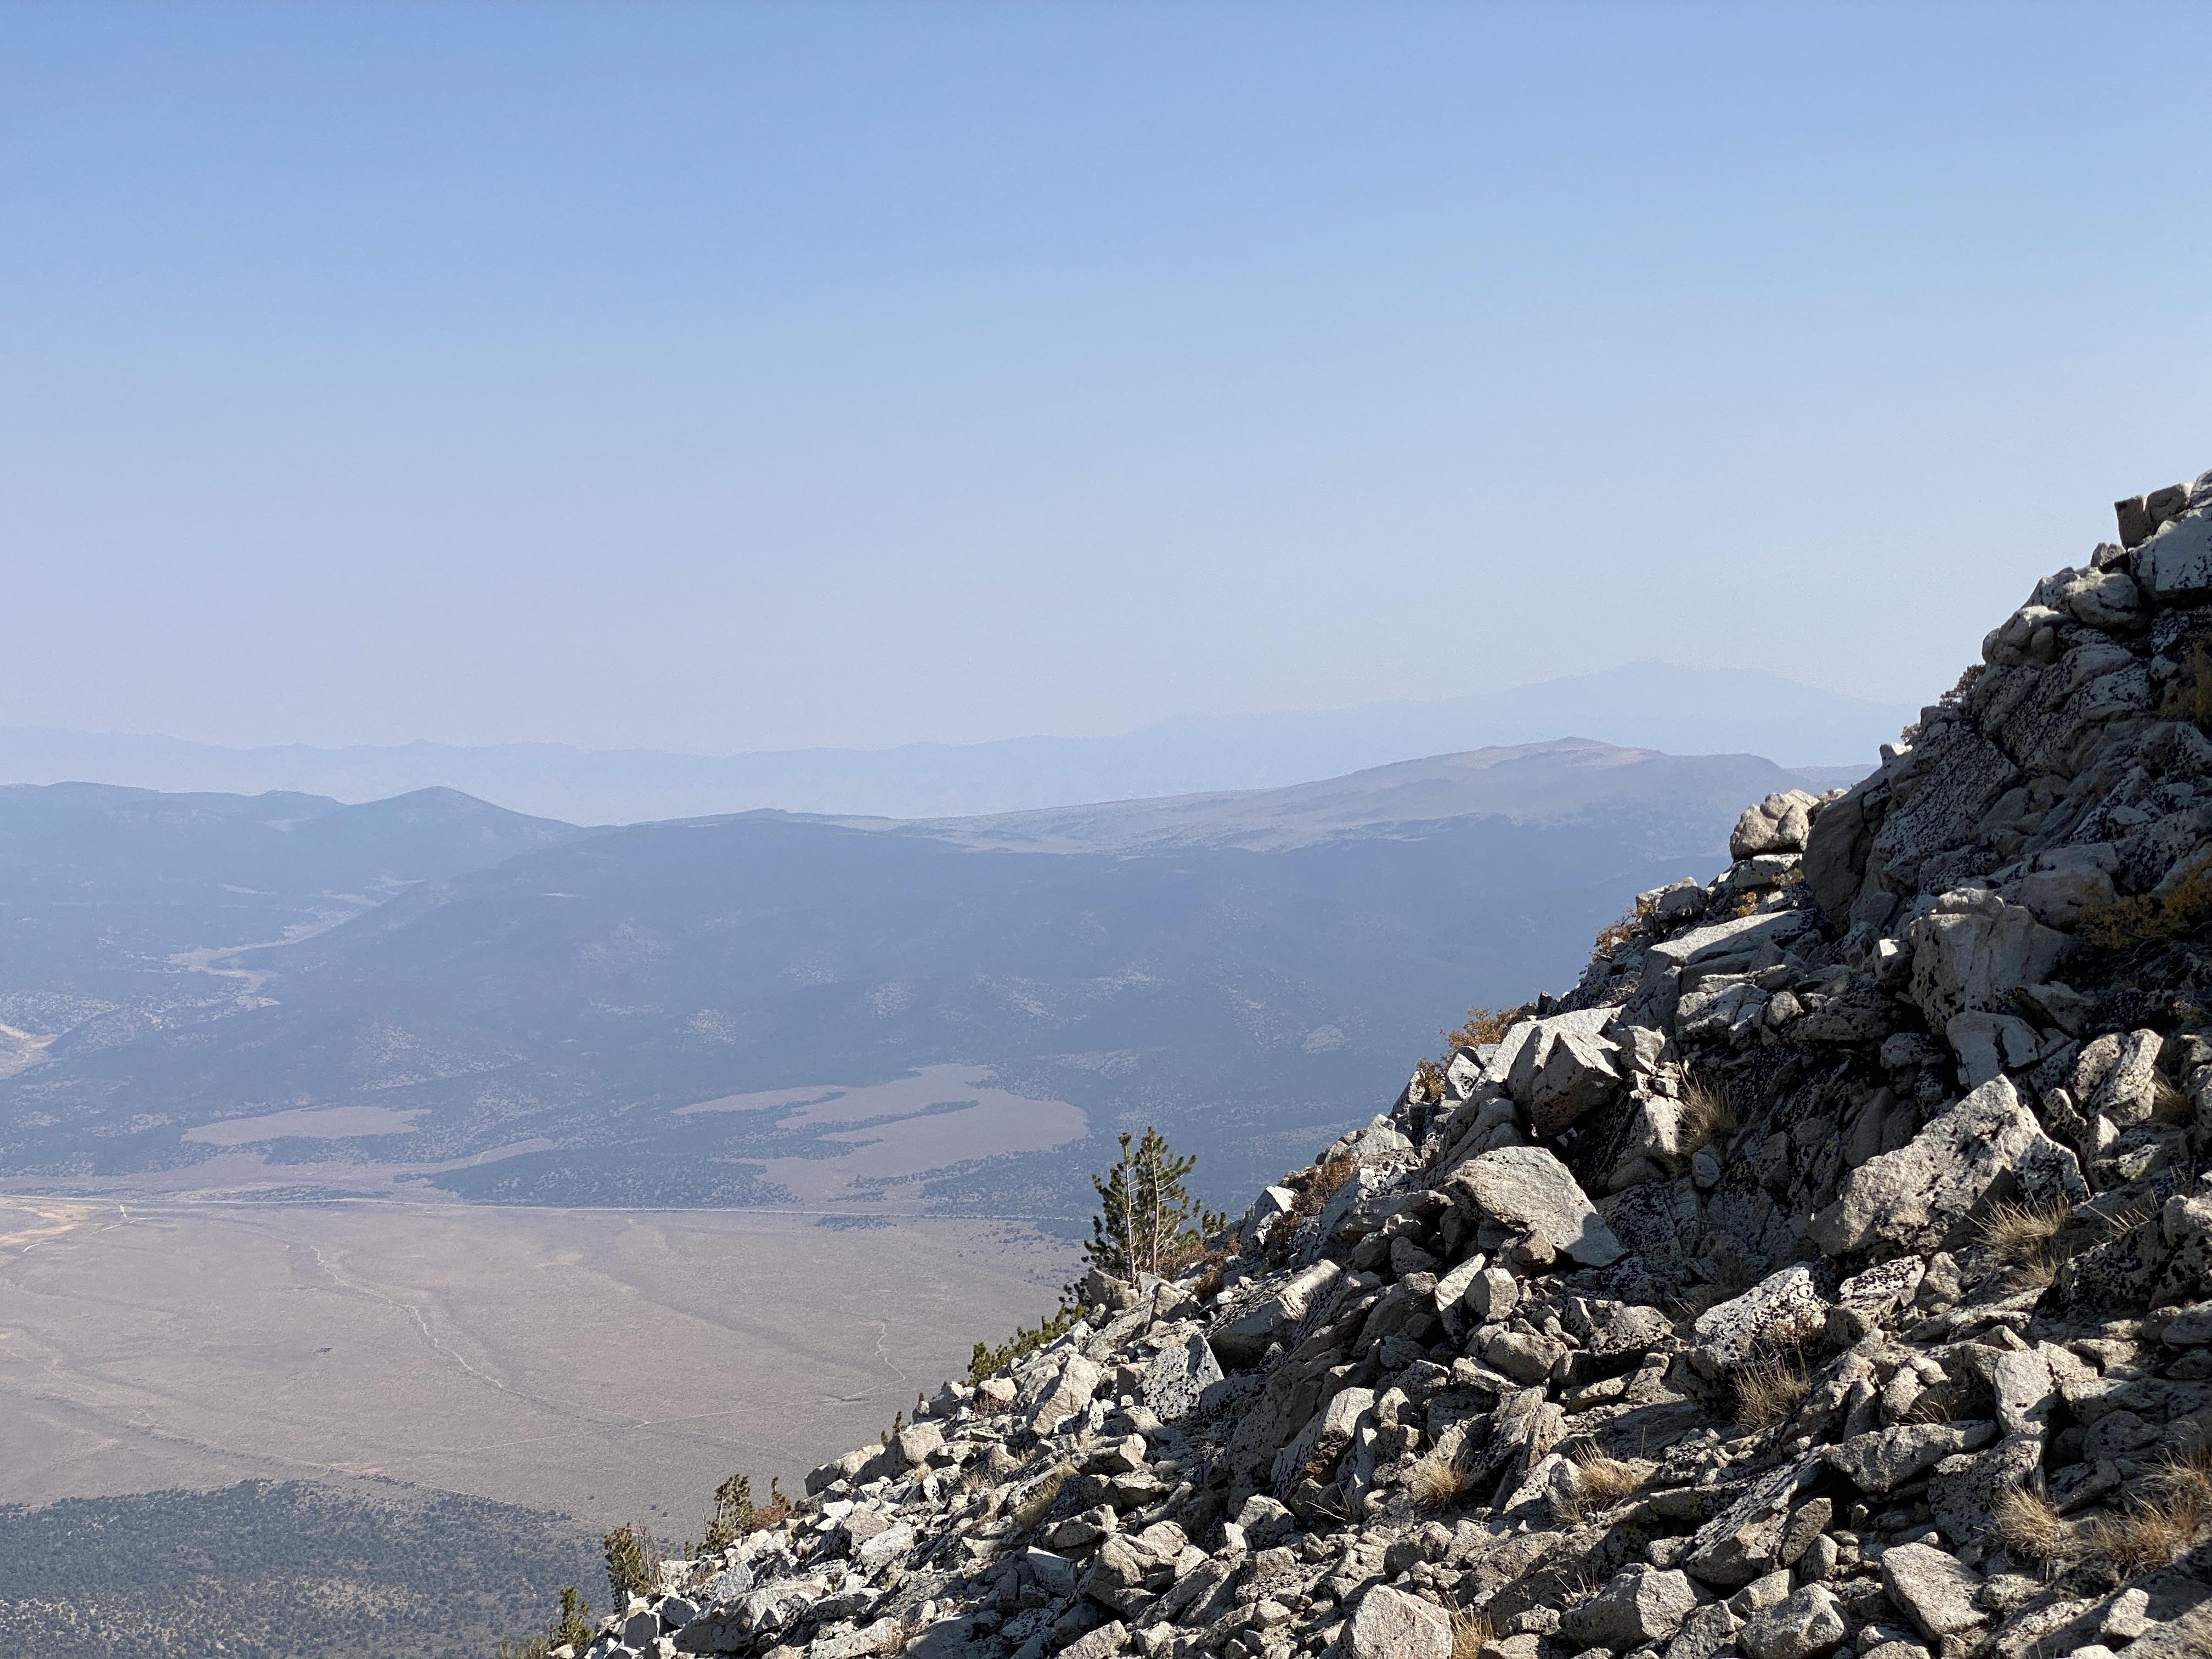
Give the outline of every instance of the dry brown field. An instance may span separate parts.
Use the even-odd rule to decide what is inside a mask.
[[[875,1435],[917,1392],[964,1370],[968,1349],[1043,1312],[1077,1266],[1074,1247],[1018,1222],[891,1218],[870,1225],[825,1226],[812,1216],[720,1211],[584,1211],[373,1202],[305,1206],[0,1196],[0,1504],[286,1478],[370,1474],[571,1514],[596,1525],[641,1517],[672,1533],[695,1523],[714,1483],[735,1470],[784,1479]]]

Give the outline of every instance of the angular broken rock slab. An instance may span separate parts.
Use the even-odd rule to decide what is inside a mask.
[[[1344,1650],[1349,1659],[1450,1659],[1454,1642],[1449,1618],[1436,1605],[1384,1584],[1376,1584],[1363,1598],[1345,1633]]]
[[[1882,1244],[1916,1250],[1937,1248],[2002,1182],[2005,1193],[2084,1201],[2090,1196],[2074,1152],[2050,1139],[2007,1078],[1999,1076],[1936,1117],[1903,1148],[1872,1158],[1851,1173],[1837,1200],[1814,1216],[1805,1230],[1807,1237],[1832,1257]]]
[[[1948,1553],[1923,1543],[1897,1546],[1884,1552],[1880,1565],[1884,1588],[1893,1603],[1909,1617],[1923,1635],[1934,1642],[1977,1628],[1986,1617],[1975,1603],[1981,1580]]]
[[[1811,1659],[1839,1647],[1848,1630],[1839,1601],[1826,1586],[1816,1583],[1801,1587],[1778,1603],[1751,1617],[1738,1633],[1737,1644],[1745,1659]]]
[[[1662,1571],[1649,1566],[1632,1566],[1614,1576],[1597,1594],[1562,1615],[1559,1637],[1577,1650],[1598,1645],[1619,1651],[1671,1638],[1697,1605],[1697,1595],[1686,1575],[1678,1570]]]
[[[1446,1176],[1442,1189],[1477,1216],[1530,1236],[1583,1267],[1606,1267],[1620,1259],[1625,1250],[1565,1165],[1553,1153],[1540,1147],[1515,1146],[1482,1153],[1464,1162]]]
[[[1721,1513],[1705,1522],[1692,1537],[1692,1551],[1681,1564],[1692,1576],[1707,1583],[1731,1589],[1747,1584],[1775,1569],[1797,1492],[1820,1474],[1822,1465],[1817,1454],[1760,1475]]]
[[[1224,1380],[1224,1370],[1202,1333],[1194,1332],[1184,1344],[1162,1351],[1146,1369],[1141,1386],[1142,1402],[1164,1423],[1176,1421],[1194,1410],[1207,1388]]]
[[[1811,1341],[1825,1332],[1828,1309],[1814,1268],[1799,1262],[1772,1274],[1741,1295],[1708,1309],[1694,1321],[1689,1359],[1705,1376],[1717,1377],[1741,1366],[1759,1353]]]
[[[1910,1423],[1856,1435],[1823,1449],[1827,1463],[1869,1493],[1884,1493],[1933,1468],[1946,1458],[1975,1449],[1990,1443],[1996,1436],[1996,1424],[1986,1419],[1960,1423]]]

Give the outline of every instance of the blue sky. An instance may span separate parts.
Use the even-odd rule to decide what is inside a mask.
[[[561,739],[711,750],[1118,731],[1159,718],[1455,695],[1643,659],[1752,665],[1886,701],[1932,699],[2034,580],[2110,533],[2110,500],[2212,466],[2202,177],[2212,149],[2189,72],[2212,44],[2212,13],[2169,6],[722,5],[42,5],[0,11],[0,543],[12,622],[0,662],[0,722],[174,732],[218,742]]]

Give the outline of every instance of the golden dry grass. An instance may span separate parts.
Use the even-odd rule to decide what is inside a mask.
[[[1075,1472],[1073,1465],[1063,1462],[1048,1472],[1035,1488],[1021,1500],[1012,1513],[1017,1527],[1024,1531],[1032,1529],[1042,1521],[1052,1507],[1066,1482]]]
[[[1461,1507],[1471,1489],[1471,1474],[1462,1459],[1453,1453],[1436,1449],[1417,1460],[1407,1472],[1406,1482],[1410,1499],[1416,1509],[1431,1514]]]
[[[1726,1095],[1694,1074],[1686,1074],[1680,1097],[1682,1110],[1680,1126],[1680,1146],[1685,1158],[1700,1148],[1734,1133],[1738,1123]]]
[[[1487,1613],[1454,1608],[1449,1612],[1453,1641],[1450,1659],[1477,1659],[1481,1649],[1494,1639],[1494,1628]]]
[[[2065,1553],[2071,1538],[2072,1528],[2046,1497],[2024,1489],[2016,1489],[2002,1494],[1993,1505],[1994,1535],[2006,1553],[2020,1560],[2047,1565]]]
[[[1809,1382],[1796,1364],[1778,1358],[1744,1367],[1736,1376],[1735,1386],[1737,1420],[1747,1431],[1765,1431],[1787,1420],[1809,1394]]]
[[[2054,1280],[2057,1264],[2053,1253],[2053,1243],[2071,1216],[2072,1206],[2056,1200],[2038,1204],[2001,1203],[1994,1206],[1980,1224],[1981,1243],[2007,1273],[2012,1282],[2021,1288],[2044,1288]]]
[[[2094,1552],[2108,1564],[2116,1577],[2122,1581],[2170,1564],[2194,1541],[2193,1532],[2155,1503],[2141,1505],[2114,1516],[2094,1521],[2088,1528],[2087,1542]]]
[[[2144,940],[2175,938],[2191,933],[2212,915],[2212,867],[2192,868],[2163,896],[2154,893],[2121,896],[2093,908],[2085,908],[2076,927],[2077,936],[2108,949],[2119,950]]]
[[[2193,1109],[2189,1096],[2162,1075],[2154,1079],[2153,1116],[2155,1121],[2171,1123],[2183,1123],[2191,1119]]]
[[[2212,1522],[2212,1450],[2201,1444],[2169,1455],[2148,1480],[2143,1498],[2119,1515],[2097,1521],[2087,1528],[2087,1543],[2121,1580],[2168,1565],[2197,1543]]]
[[[1575,1468],[1577,1489],[1584,1501],[1602,1507],[1617,1503],[1641,1489],[1646,1473],[1634,1464],[1609,1456],[1594,1447],[1581,1447],[1569,1454],[1569,1460]]]

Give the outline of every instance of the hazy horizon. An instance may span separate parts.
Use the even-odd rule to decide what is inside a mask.
[[[2099,504],[2196,471],[2207,411],[2193,219],[2148,227],[2136,204],[2189,198],[2196,143],[2186,102],[2151,95],[2114,38],[2154,39],[2182,62],[2212,18],[2186,8],[979,6],[10,8],[0,18],[10,257],[0,268],[10,397],[0,431],[15,636],[0,669],[0,725],[169,732],[216,744],[557,741],[716,754],[1132,732],[1164,720],[1455,696],[1657,654],[1700,668],[1754,667],[1878,698],[1946,684],[2033,580],[2112,533]]]

